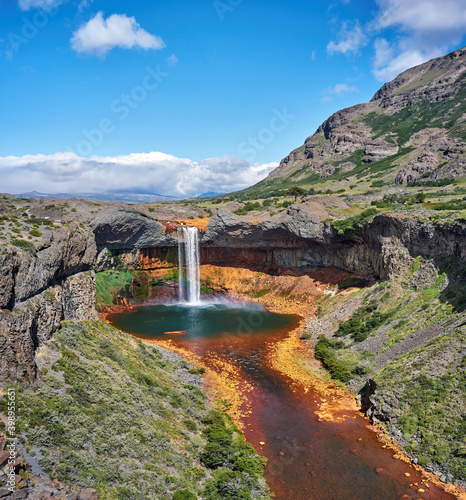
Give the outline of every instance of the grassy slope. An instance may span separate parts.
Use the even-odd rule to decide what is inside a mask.
[[[134,339],[101,322],[70,322],[64,324],[53,340],[42,347],[38,357],[41,379],[40,384],[32,389],[17,387],[18,409],[18,428],[29,453],[37,459],[40,466],[53,477],[76,486],[98,488],[101,499],[172,499],[175,491],[186,490],[212,500],[224,498],[269,498],[262,476],[263,462],[235,429],[230,419],[219,410],[209,412],[199,376],[178,356],[162,353],[157,349]],[[0,401],[0,411],[5,412],[5,401]],[[217,453],[220,441],[222,453]]]
[[[399,436],[401,443],[421,465],[461,481],[466,481],[466,326],[464,322],[464,313],[466,305],[466,289],[465,270],[448,261],[439,272],[420,257],[413,260],[396,279],[344,295],[327,296],[319,306],[320,318],[310,323],[309,331],[316,346],[316,354],[324,363],[334,378],[349,383],[358,390],[368,378],[373,378],[379,387],[372,399],[376,404],[378,417],[385,419],[391,432]],[[318,325],[319,321],[330,326],[324,339]],[[341,316],[343,302],[351,313]]]

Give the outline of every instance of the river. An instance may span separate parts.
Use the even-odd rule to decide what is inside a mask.
[[[224,303],[190,307],[183,305],[163,305],[141,306],[132,311],[109,315],[108,320],[119,329],[143,339],[155,341],[159,344],[189,352],[222,378],[232,378],[237,392],[242,396],[236,419],[242,427],[246,438],[260,454],[269,459],[264,474],[276,500],[370,500],[415,499],[450,500],[456,497],[431,481],[411,465],[395,457],[395,451],[381,443],[365,418],[355,409],[345,407],[331,410],[331,418],[322,418],[322,404],[328,400],[317,387],[304,388],[286,375],[287,371],[280,369],[280,359],[276,357],[277,347],[299,324],[300,316],[272,313],[256,305]]]

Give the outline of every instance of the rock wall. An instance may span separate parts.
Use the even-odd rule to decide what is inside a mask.
[[[202,253],[203,263],[236,265],[243,264],[296,268],[305,271],[323,267],[334,266],[343,270],[363,276],[385,279],[397,273],[406,258],[421,255],[429,256],[437,265],[441,265],[449,257],[464,262],[466,258],[466,225],[451,227],[420,222],[406,217],[402,218],[388,215],[378,215],[367,228],[340,235],[325,221],[316,222],[316,216],[309,212],[308,207],[301,208],[295,204],[282,217],[257,224],[251,224],[227,212],[220,210],[216,216],[212,217],[207,230],[202,239]]]
[[[54,285],[26,300],[17,304],[12,310],[4,309],[0,310],[0,382],[4,382],[9,379],[18,379],[29,382],[34,382],[36,375],[35,352],[42,342],[50,339],[63,320],[89,320],[98,319],[95,309],[95,275],[92,270],[74,275],[66,279],[60,284]]]

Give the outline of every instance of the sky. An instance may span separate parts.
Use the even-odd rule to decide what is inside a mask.
[[[129,1],[117,0],[0,0],[0,192],[20,193],[34,190],[50,193],[104,192],[112,189],[186,197],[208,192],[229,192],[249,186],[264,178],[289,152],[299,146],[336,110],[370,100],[379,87],[406,69],[466,45],[466,0],[228,0]]]

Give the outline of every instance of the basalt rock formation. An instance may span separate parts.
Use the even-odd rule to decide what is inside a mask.
[[[420,222],[417,220],[386,215],[377,215],[371,224],[359,231],[349,231],[341,236],[325,219],[325,208],[313,202],[293,205],[279,215],[261,223],[249,223],[234,215],[221,210],[210,220],[207,231],[202,239],[204,251],[209,263],[218,263],[226,262],[226,255],[222,249],[227,248],[231,256],[229,263],[234,263],[240,250],[244,262],[247,248],[252,261],[256,254],[262,255],[269,266],[296,268],[304,271],[324,267],[333,266],[363,276],[386,279],[397,272],[403,254],[413,256],[424,254],[438,262],[449,257],[465,262],[466,258],[466,250],[463,243],[466,237],[466,226],[447,227]]]

